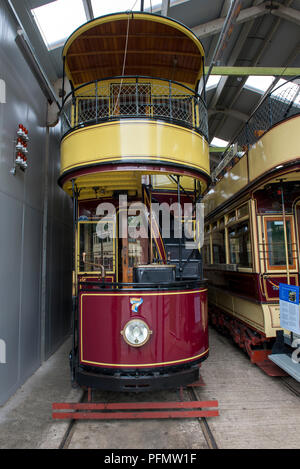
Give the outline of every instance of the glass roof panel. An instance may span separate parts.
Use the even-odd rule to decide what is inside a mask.
[[[207,82],[206,87],[206,89],[207,91],[216,87],[217,87],[218,84],[220,80],[221,76],[219,75],[210,75]]]
[[[95,18],[112,13],[122,12],[130,10],[131,11],[140,11],[141,1],[139,0],[92,0],[91,2]]]
[[[214,137],[210,144],[211,146],[220,147],[228,147],[226,146],[230,143],[229,142],[219,138],[215,137]]]
[[[273,76],[249,76],[244,86],[244,87],[252,90],[262,94],[267,90],[274,80],[276,78]]]
[[[36,8],[31,11],[42,36],[49,50],[62,46],[70,34],[82,24],[86,22],[87,20],[82,0],[55,0],[55,1]]]

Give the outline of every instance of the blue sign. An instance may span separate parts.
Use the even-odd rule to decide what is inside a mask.
[[[291,331],[295,333],[300,334],[300,325],[299,302],[299,287],[294,285],[280,284],[279,287],[280,318],[280,326],[286,330]]]
[[[279,296],[280,300],[288,301],[288,302],[299,305],[299,287],[297,286],[285,284],[280,283],[279,288]]]

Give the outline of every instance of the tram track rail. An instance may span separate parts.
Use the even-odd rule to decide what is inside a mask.
[[[212,431],[208,423],[207,418],[203,417],[198,418],[198,419],[202,432],[207,444],[209,449],[218,449],[218,446]],[[190,395],[191,399],[195,400],[199,400],[198,396],[193,386],[187,388]]]
[[[299,398],[300,398],[300,384],[298,388],[298,389],[294,386],[292,384],[289,377],[283,377],[282,376],[281,381],[287,389],[288,389],[295,395]]]
[[[194,417],[193,419],[199,422],[200,428],[209,449],[219,449],[217,444],[213,433],[209,425],[206,417]],[[67,428],[60,442],[59,449],[68,449],[69,446],[72,440],[73,435],[77,425],[78,420],[75,418],[71,418]],[[185,388],[186,392],[186,397],[189,397],[191,401],[196,401],[201,402],[194,388],[191,386]],[[88,391],[84,390],[81,397],[77,404],[86,402],[88,395]]]
[[[58,449],[68,449],[68,447],[71,441],[74,429],[74,425],[75,426],[77,422],[75,419],[71,419],[65,432]],[[79,403],[83,403],[87,395],[88,394],[86,390],[83,390],[81,397],[78,402]]]

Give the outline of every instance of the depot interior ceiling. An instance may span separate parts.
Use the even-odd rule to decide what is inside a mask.
[[[209,133],[210,143],[216,137],[229,143],[242,127],[267,91],[282,79],[291,78],[286,75],[288,68],[300,68],[300,0],[241,0],[239,13],[233,25],[232,33],[227,39],[216,64],[217,66],[246,67],[249,75],[225,75],[211,80],[207,92],[207,101],[209,116]],[[206,65],[209,66],[213,58],[223,25],[231,5],[231,0],[216,0],[209,2],[205,0],[171,0],[133,1],[122,0],[127,11],[129,2],[136,11],[143,6],[144,10],[158,14],[164,14],[188,26],[200,39],[206,53]],[[44,5],[57,2],[69,2],[71,15],[73,0],[25,0],[6,0],[14,9],[21,27],[26,33],[43,69],[52,83],[62,76],[63,71],[62,60],[62,43],[49,49],[36,23],[32,10]],[[281,68],[280,72],[271,73],[272,79],[260,81],[258,85],[248,79],[255,67]],[[78,0],[82,4],[85,14],[83,22],[94,18],[101,0]],[[211,152],[211,165],[213,169],[220,159],[222,152]],[[110,0],[105,3],[115,9],[119,0]]]

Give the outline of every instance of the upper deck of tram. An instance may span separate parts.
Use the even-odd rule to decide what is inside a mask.
[[[87,23],[76,30],[67,41],[63,50],[64,70],[73,90],[64,100],[64,111],[62,115],[63,127],[63,134],[86,125],[124,118],[142,118],[161,119],[191,128],[201,133],[207,140],[207,116],[205,102],[197,92],[199,81],[204,77],[204,51],[201,43],[191,30],[176,21],[153,14],[126,12],[101,17]]]
[[[63,50],[64,69],[71,86],[71,92],[65,96],[62,110],[61,175],[60,182],[64,189],[71,194],[72,187],[71,179],[75,177],[78,188],[98,185],[102,173],[115,171],[117,164],[119,173],[123,170],[134,180],[134,171],[144,174],[177,174],[201,180],[203,193],[210,179],[207,112],[205,101],[204,70],[204,52],[201,42],[187,27],[172,19],[148,13],[125,12],[104,16],[91,21],[77,29],[67,41]],[[97,171],[97,185],[91,173]]]

